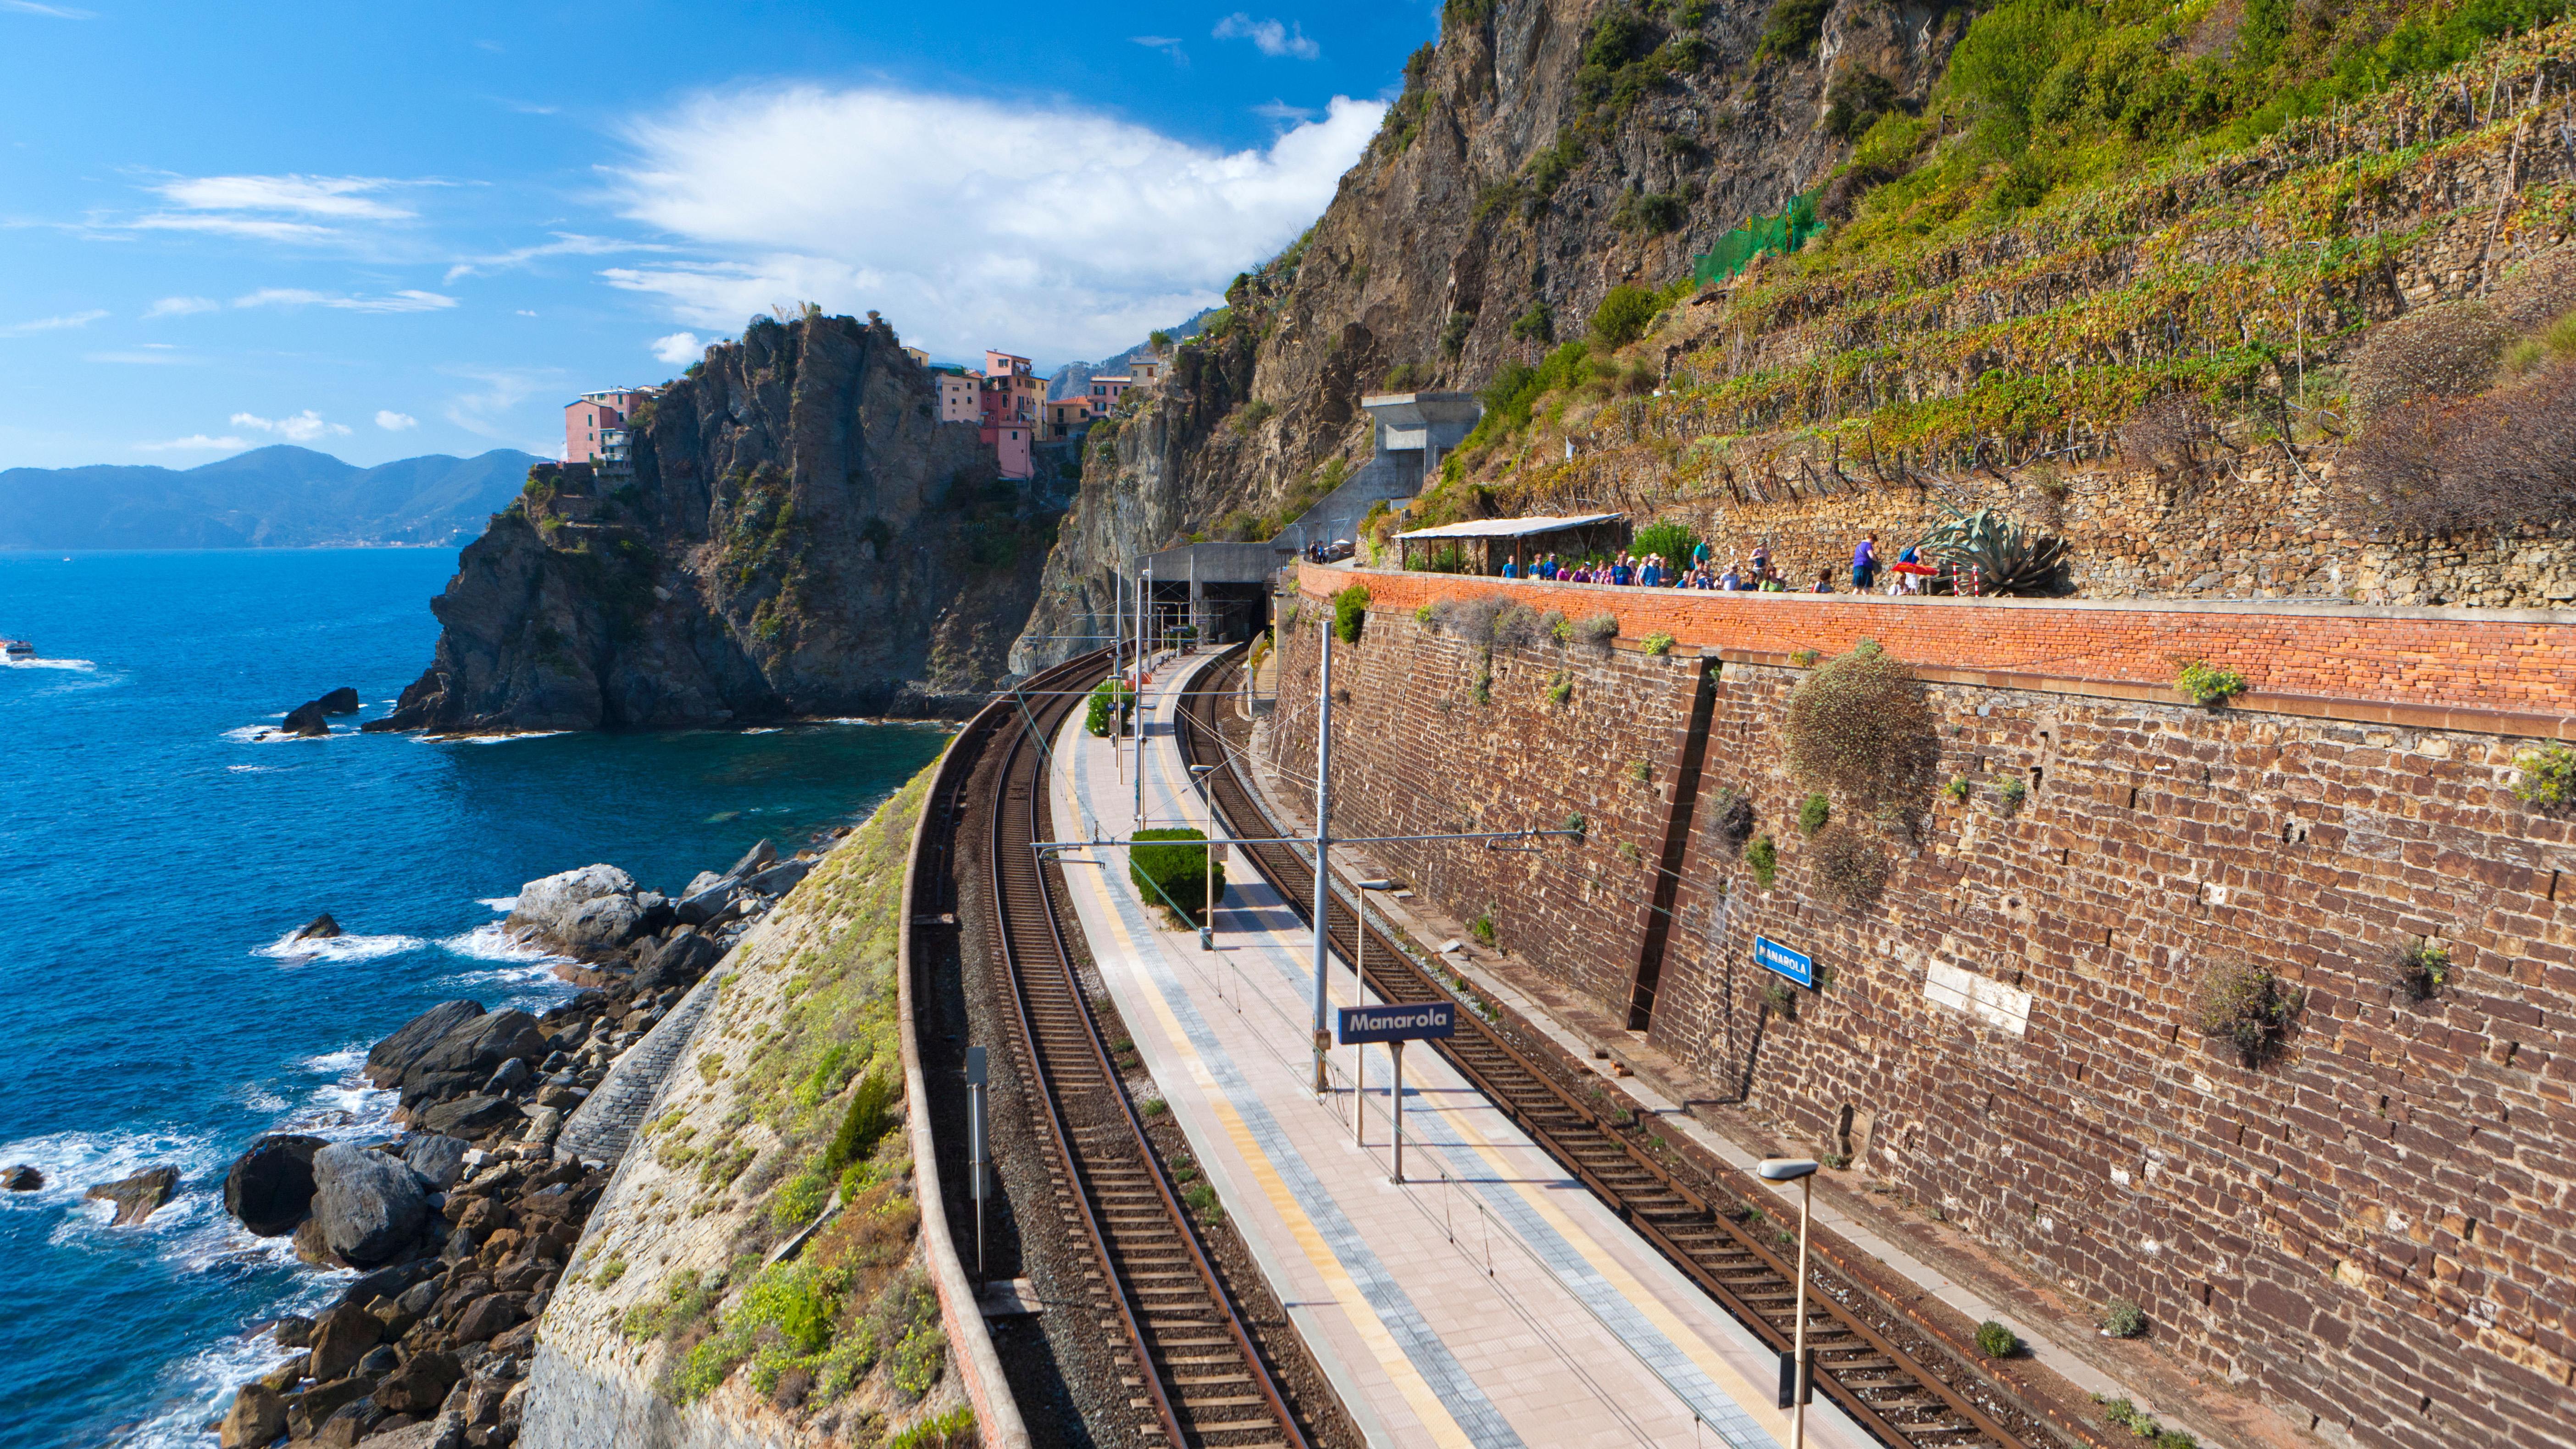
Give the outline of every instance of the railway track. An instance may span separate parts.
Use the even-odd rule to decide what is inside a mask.
[[[1208,1449],[1306,1449],[1307,1442],[1151,1145],[1078,976],[1060,921],[1061,865],[1038,859],[1031,842],[1053,839],[1046,749],[1101,663],[1089,658],[1030,680],[1032,690],[1049,690],[1000,724],[1002,760],[988,812],[996,949],[1012,989],[1020,1069],[1038,1088],[1038,1109],[1053,1155],[1053,1204],[1023,1207],[1028,1216],[1051,1206],[1068,1230],[1086,1243],[1099,1268],[1078,1311],[1127,1345],[1117,1364],[1135,1434],[1143,1443]]]
[[[1754,1214],[1725,1210],[1706,1193],[1684,1182],[1625,1131],[1461,1003],[1456,1037],[1435,1043],[1441,1053],[1538,1143],[1706,1292],[1778,1352],[1790,1349],[1796,1321],[1794,1259],[1763,1238]],[[2007,1429],[1997,1416],[2019,1418],[1992,1388],[1962,1366],[1945,1375],[1870,1320],[1905,1322],[1906,1315],[1848,1278],[1826,1273],[1808,1296],[1807,1342],[1816,1362],[1816,1388],[1892,1449],[2021,1449],[2053,1442]],[[1224,828],[1238,839],[1289,834],[1272,820],[1242,775],[1250,728],[1219,707],[1233,693],[1242,663],[1239,655],[1202,673],[1184,700],[1179,737],[1188,763],[1221,766],[1208,776]],[[1455,995],[1373,924],[1369,928],[1367,985],[1390,1003],[1455,1000]],[[1309,923],[1314,875],[1307,861],[1285,843],[1237,847]],[[1327,907],[1327,931],[1345,963],[1354,957],[1356,917],[1337,893]]]

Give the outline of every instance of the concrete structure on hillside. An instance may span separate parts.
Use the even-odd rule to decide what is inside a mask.
[[[626,425],[636,405],[654,396],[656,389],[621,387],[585,393],[565,407],[565,443],[562,462],[619,465],[626,461]]]
[[[1438,460],[1465,438],[1481,417],[1481,404],[1472,393],[1371,394],[1361,402],[1374,421],[1376,454],[1340,485],[1304,512],[1273,540],[1274,545],[1290,553],[1341,539],[1356,540],[1359,523],[1377,504],[1412,499],[1438,466]]]
[[[1195,624],[1205,641],[1227,643],[1245,639],[1267,623],[1270,583],[1282,560],[1267,542],[1209,542],[1166,549],[1141,559],[1127,581],[1131,589],[1143,578],[1150,577],[1154,617],[1161,632],[1183,623]]]

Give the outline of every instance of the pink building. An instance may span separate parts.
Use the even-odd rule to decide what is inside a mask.
[[[982,428],[982,439],[995,448],[999,473],[1002,478],[1015,481],[1023,481],[1033,476],[1033,442],[1036,429],[1033,425],[1006,424]]]
[[[1014,424],[1032,431],[1040,424],[1045,384],[1034,375],[1030,359],[988,349],[982,387],[983,421],[987,429]]]
[[[596,464],[604,459],[624,462],[624,429],[636,405],[654,395],[654,388],[615,388],[582,394],[577,401],[566,406],[564,462]]]
[[[981,395],[981,375],[959,367],[949,366],[933,369],[933,382],[936,393],[936,418],[942,422],[981,422],[983,417]]]

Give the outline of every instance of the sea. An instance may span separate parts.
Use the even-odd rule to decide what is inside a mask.
[[[465,740],[359,734],[344,716],[327,739],[257,738],[299,703],[348,684],[377,718],[428,662],[438,629],[427,605],[456,567],[452,550],[357,550],[0,554],[0,635],[32,640],[42,657],[0,669],[0,932],[0,1167],[24,1162],[46,1175],[42,1190],[0,1196],[0,1392],[11,1446],[204,1446],[232,1388],[285,1359],[262,1325],[280,1313],[326,1304],[349,1276],[299,1265],[283,1239],[255,1239],[221,1211],[221,1181],[231,1161],[262,1133],[290,1130],[361,1142],[389,1134],[391,1101],[356,1075],[367,1047],[430,1005],[455,997],[540,1010],[571,995],[545,955],[510,940],[499,924],[523,881],[603,860],[666,892],[768,840],[785,850],[866,815],[945,746],[941,728],[850,719],[778,728],[614,736],[574,733]],[[140,1225],[117,1229],[85,1189],[164,1163],[180,1169],[178,1196]],[[287,937],[325,911],[348,933],[316,946]]]

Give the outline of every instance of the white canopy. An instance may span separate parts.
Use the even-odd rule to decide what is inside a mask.
[[[1399,539],[1517,538],[1572,529],[1619,520],[1626,515],[1618,513],[1570,516],[1544,516],[1468,521],[1396,534]]]

